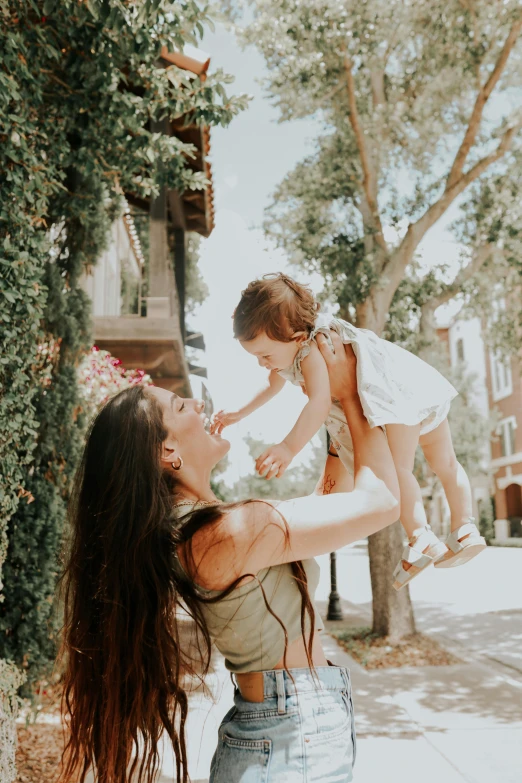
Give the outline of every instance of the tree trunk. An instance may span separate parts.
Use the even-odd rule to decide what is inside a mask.
[[[420,358],[425,358],[431,347],[436,343],[437,337],[437,327],[435,317],[435,311],[439,305],[435,299],[422,304],[419,326],[420,341],[418,353]]]
[[[394,524],[370,536],[368,542],[372,591],[373,624],[372,628],[373,632],[381,636],[390,636],[392,641],[396,641],[407,635],[415,633],[415,625],[410,595],[408,586],[397,592],[392,586],[393,580],[393,570],[400,559],[404,543],[404,531],[399,521]]]
[[[416,631],[409,589],[408,585],[397,592],[392,585],[393,581],[392,574],[395,567],[401,558],[405,535],[402,526],[398,522],[370,536],[368,545],[372,591],[373,631],[382,636],[390,636],[394,642]],[[384,302],[379,300],[388,294],[383,291],[357,308],[357,327],[374,330],[378,335],[382,329],[387,308],[383,308]]]

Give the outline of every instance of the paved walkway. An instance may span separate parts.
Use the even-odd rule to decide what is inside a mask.
[[[489,548],[483,555],[461,569],[430,571],[412,583],[411,590],[419,629],[435,636],[464,662],[455,666],[365,671],[342,651],[331,637],[324,636],[329,658],[352,669],[358,738],[358,754],[353,783],[499,783],[519,783],[522,778],[522,550]],[[199,691],[192,698],[188,729],[190,773],[194,783],[206,781],[220,720],[231,704],[232,686],[219,658],[209,682],[217,700],[215,705]],[[339,552],[339,591],[351,601],[342,601],[347,623],[359,625],[369,622],[371,594],[366,546],[355,545]],[[329,588],[328,557],[321,558],[322,576],[317,597],[324,610]],[[170,753],[166,752],[160,783],[172,783],[174,776]]]

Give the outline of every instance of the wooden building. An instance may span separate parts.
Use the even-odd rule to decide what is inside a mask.
[[[86,289],[94,294],[94,342],[120,359],[126,368],[140,368],[150,374],[155,384],[186,396],[191,396],[189,374],[192,369],[202,375],[201,368],[191,368],[185,357],[185,340],[195,337],[185,331],[185,294],[186,234],[193,231],[207,238],[214,227],[212,175],[208,157],[210,146],[210,128],[193,125],[185,127],[181,118],[175,122],[162,121],[155,130],[174,136],[196,148],[196,155],[189,163],[195,171],[204,172],[210,185],[204,190],[181,193],[164,188],[155,200],[143,199],[131,193],[125,193],[129,208],[122,220],[132,246],[127,254],[132,263],[122,264],[121,247],[112,242],[108,252],[114,257],[112,275],[121,274],[121,288],[118,292],[119,304],[96,301],[96,292],[107,285],[107,264],[92,270],[93,281],[86,280]],[[180,68],[193,77],[205,78],[210,61],[208,56],[192,47],[182,53],[170,52],[163,48],[161,62],[164,68]],[[140,218],[146,218],[149,241],[146,295],[142,297],[144,260],[135,223]],[[130,290],[137,292],[131,296],[125,293]],[[198,340],[192,340],[193,346],[198,347]]]

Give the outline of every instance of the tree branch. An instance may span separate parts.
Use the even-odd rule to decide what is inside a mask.
[[[461,176],[464,165],[470,150],[475,142],[482,117],[484,108],[502,73],[522,27],[522,14],[513,24],[492,72],[486,82],[479,90],[471,116],[463,139],[455,158],[447,180],[446,190],[450,189]]]
[[[510,147],[515,134],[522,126],[521,120],[504,133],[495,151],[481,159],[464,174],[460,178],[450,189],[446,189],[438,200],[428,208],[424,214],[414,223],[410,225],[401,243],[389,260],[385,270],[389,277],[391,284],[397,286],[407,265],[413,256],[415,250],[426,233],[444,213],[455,199],[459,195],[491,165],[500,159]]]
[[[459,271],[453,281],[445,286],[438,295],[432,297],[424,302],[420,309],[419,331],[421,335],[420,355],[434,343],[437,327],[435,313],[437,309],[461,292],[464,284],[476,274],[493,253],[501,252],[499,248],[491,242],[478,248],[471,261]]]
[[[355,136],[361,162],[363,173],[363,185],[368,203],[371,207],[373,200],[374,190],[375,190],[369,163],[364,136],[360,122],[356,103],[354,82],[351,62],[347,56],[344,57],[344,65],[346,77],[350,114],[349,119]]]
[[[474,276],[494,253],[499,253],[502,251],[494,243],[488,243],[479,247],[469,263],[459,271],[452,282],[445,285],[443,289],[438,295],[433,297],[425,303],[436,308],[446,303],[462,291],[464,284]]]
[[[338,84],[325,94],[317,101],[315,105],[319,107],[323,105],[338,93],[344,86],[342,82]]]
[[[377,203],[377,182],[372,172],[363,131],[360,121],[356,103],[355,88],[351,61],[345,53],[344,60],[349,107],[349,119],[354,133],[363,172],[363,188],[365,196],[376,232],[376,241],[382,249],[387,250],[383,235],[382,226]]]
[[[373,69],[370,74],[370,78],[372,93],[372,99],[374,110],[386,103],[386,99],[384,85],[384,69]]]

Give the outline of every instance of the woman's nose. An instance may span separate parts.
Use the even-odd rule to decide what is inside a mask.
[[[196,405],[196,409],[198,413],[201,413],[203,410],[204,412],[205,404],[203,400],[197,400],[195,401]]]

